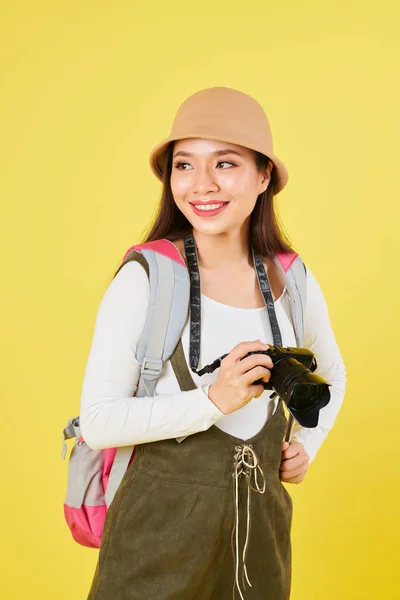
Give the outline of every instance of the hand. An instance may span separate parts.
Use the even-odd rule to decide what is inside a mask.
[[[255,385],[254,382],[261,379],[265,382],[269,382],[271,375],[270,370],[273,366],[272,360],[268,354],[255,354],[245,357],[248,352],[264,352],[268,349],[268,345],[264,344],[259,340],[249,342],[242,342],[235,346],[231,351],[221,362],[217,382],[209,387],[208,395],[211,401],[225,414],[230,414],[250,402],[253,397],[259,397],[264,391],[264,386],[260,384]]]
[[[287,442],[282,442],[282,457],[280,469],[280,480],[289,483],[299,483],[303,481],[309,466],[309,460],[310,458],[306,452],[305,453],[304,445],[298,442],[293,441],[289,443]]]

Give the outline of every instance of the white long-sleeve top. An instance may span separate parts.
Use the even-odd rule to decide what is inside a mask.
[[[276,409],[279,398],[271,399],[272,391],[267,389],[259,398],[254,398],[245,406],[226,416],[207,396],[208,387],[217,380],[219,370],[201,377],[191,372],[197,389],[185,392],[181,391],[169,360],[165,362],[156,386],[154,397],[135,397],[141,367],[136,358],[137,347],[145,322],[149,298],[149,282],[145,270],[138,262],[128,262],[118,273],[108,286],[100,303],[94,328],[94,333],[85,371],[81,395],[80,418],[81,434],[90,448],[97,449],[132,445],[188,435],[206,430],[214,424],[226,432],[245,440],[257,434]],[[315,355],[318,365],[316,372],[330,383],[331,401],[320,411],[318,427],[310,429],[294,424],[292,440],[301,442],[312,462],[328,432],[332,428],[344,398],[346,381],[345,367],[332,329],[324,296],[311,270],[307,266],[307,299],[303,347],[310,349]],[[240,342],[259,339],[268,344],[273,345],[272,333],[266,308],[239,308],[222,304],[201,294],[201,352],[198,370],[229,351]],[[284,346],[296,346],[286,287],[274,304]],[[182,333],[182,344],[186,360],[189,365],[189,336],[190,322],[188,317]]]

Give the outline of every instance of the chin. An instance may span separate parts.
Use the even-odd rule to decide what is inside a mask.
[[[198,223],[194,222],[193,225],[194,230],[202,234],[209,235],[217,235],[222,234],[227,232],[229,228],[226,225],[213,223]]]

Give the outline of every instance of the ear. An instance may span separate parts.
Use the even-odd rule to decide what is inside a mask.
[[[267,188],[269,184],[271,175],[271,173],[273,166],[274,166],[272,161],[270,159],[269,162],[262,175],[261,185],[261,189],[260,193],[264,192]]]

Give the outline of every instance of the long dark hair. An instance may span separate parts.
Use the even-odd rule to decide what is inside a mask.
[[[250,218],[250,239],[256,254],[264,258],[272,258],[275,253],[287,253],[294,252],[289,239],[281,223],[279,223],[274,204],[277,181],[277,175],[275,166],[273,166],[270,174],[271,180],[266,190],[259,195]],[[172,160],[174,143],[170,142],[165,155],[162,181],[163,185],[161,199],[152,223],[142,236],[141,244],[161,239],[167,239],[173,242],[186,236],[193,231],[192,225],[176,205],[170,185],[170,179],[172,167]],[[270,159],[261,153],[254,151],[257,169],[261,172],[267,168]],[[125,261],[118,268],[118,272],[125,263]]]

